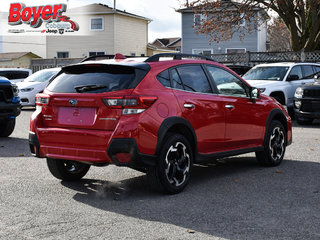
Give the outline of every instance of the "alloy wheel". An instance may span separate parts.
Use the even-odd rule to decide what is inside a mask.
[[[270,153],[271,156],[274,161],[277,161],[281,159],[284,153],[285,149],[285,135],[283,131],[282,131],[280,127],[275,127],[277,128],[274,128],[270,137],[269,145]]]
[[[190,171],[190,166],[191,162],[189,154],[187,152],[187,148],[183,143],[179,142],[178,142],[174,145],[173,145],[168,149],[165,160],[166,164],[165,173],[169,183],[177,187],[181,186],[186,180]]]

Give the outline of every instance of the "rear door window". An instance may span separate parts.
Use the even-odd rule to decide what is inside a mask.
[[[296,75],[300,78],[298,80],[302,79],[303,76],[301,66],[294,66],[291,71],[289,76]]]
[[[170,80],[169,70],[166,70],[162,72],[157,76],[158,81],[164,86],[167,87],[171,87]]]
[[[179,89],[184,90],[184,88],[181,80],[179,74],[178,74],[176,69],[171,69],[170,74],[171,72],[172,83],[172,87],[176,89]]]
[[[135,88],[147,73],[147,71],[140,69],[132,67],[115,65],[78,65],[64,68],[62,73],[55,78],[48,87],[47,89],[53,92],[62,93],[101,93]]]
[[[319,74],[320,72],[320,66],[313,66],[314,68],[315,73]]]
[[[211,87],[205,74],[201,66],[199,65],[194,65],[190,66],[186,66],[178,67],[177,70],[180,76],[185,89],[185,90],[193,92],[208,93],[213,93]]]
[[[310,79],[314,77],[314,71],[312,65],[302,65],[303,75],[303,79]]]

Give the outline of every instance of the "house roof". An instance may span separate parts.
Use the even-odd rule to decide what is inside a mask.
[[[150,44],[158,48],[164,48],[177,47],[181,46],[181,39],[180,37],[177,37],[173,38],[158,38]]]
[[[100,4],[96,3],[92,4],[80,7],[69,9],[67,10],[67,14],[117,14],[124,15],[130,17],[136,18],[147,21],[152,21],[151,19],[141,16],[124,11],[110,7],[107,5],[99,3]]]
[[[31,52],[10,52],[8,53],[0,53],[0,60],[8,60],[8,61],[20,58],[26,55],[31,55],[32,58],[39,58],[41,57]]]

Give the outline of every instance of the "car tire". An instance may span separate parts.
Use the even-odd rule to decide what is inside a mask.
[[[14,130],[16,122],[15,118],[11,119],[9,119],[0,121],[0,137],[7,137],[11,135]]]
[[[183,135],[179,134],[169,134],[165,139],[162,147],[160,153],[159,160],[157,163],[156,167],[152,168],[148,170],[147,175],[149,182],[152,188],[158,191],[163,193],[174,194],[181,192],[185,188],[189,181],[193,163],[193,152],[191,147],[187,139]]]
[[[259,163],[264,166],[275,166],[280,165],[282,161],[285,153],[287,143],[286,138],[286,132],[281,122],[277,121],[278,120],[273,120],[269,128],[267,128],[267,131],[264,142],[264,149],[261,151],[257,151],[256,154],[256,158]]]
[[[79,180],[86,175],[90,167],[90,165],[79,162],[66,160],[61,160],[57,159],[47,158],[47,165],[52,175],[58,179],[65,181],[74,181]]]
[[[311,125],[313,121],[313,119],[309,118],[305,118],[297,117],[296,115],[296,120],[299,125]]]

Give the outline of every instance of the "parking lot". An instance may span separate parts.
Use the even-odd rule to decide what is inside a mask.
[[[47,169],[45,159],[36,159],[30,155],[28,143],[29,119],[33,110],[27,108],[17,119],[16,129],[10,138],[0,139],[0,239],[177,239],[312,239],[320,239],[320,125],[320,121],[316,121],[312,126],[298,126],[294,121],[293,134],[293,144],[288,147],[283,164],[275,168],[263,168],[257,164],[253,154],[224,159],[214,164],[195,167],[190,184],[183,192],[177,195],[161,195],[149,189],[147,180],[144,175],[134,170],[112,166],[102,168],[92,167],[84,179],[74,183],[62,182],[54,178]]]

